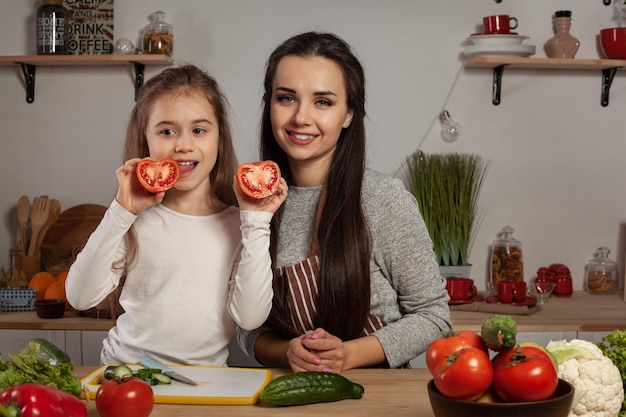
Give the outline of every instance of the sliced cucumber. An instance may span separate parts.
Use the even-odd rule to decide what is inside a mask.
[[[114,379],[115,377],[115,368],[119,365],[111,365],[107,367],[104,372],[104,378],[108,380],[110,379]]]
[[[160,373],[156,373],[151,376],[159,385],[162,385],[171,384],[171,377],[168,375]]]
[[[132,369],[128,366],[124,364],[123,364],[116,366],[114,369],[114,377],[117,378],[121,378],[125,376],[132,376],[134,375]]]

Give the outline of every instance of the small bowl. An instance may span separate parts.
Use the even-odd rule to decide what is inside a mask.
[[[620,27],[616,28],[605,28],[600,31],[600,44],[602,52],[607,59],[626,59],[626,27]]]
[[[443,396],[437,389],[432,378],[428,384],[428,394],[435,417],[499,417],[503,416],[512,417],[567,417],[572,407],[574,392],[573,386],[564,380],[559,379],[557,388],[554,394],[550,399],[542,401],[507,403],[494,403],[467,401],[454,399]]]
[[[61,299],[45,299],[41,300],[38,300],[34,303],[37,316],[41,318],[51,319],[55,318],[59,318],[63,317],[65,310],[65,301]]]

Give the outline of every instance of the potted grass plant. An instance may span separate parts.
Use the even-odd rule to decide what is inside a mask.
[[[457,153],[429,154],[418,151],[407,158],[406,169],[411,191],[418,201],[420,210],[433,243],[434,250],[443,276],[469,276],[470,269],[469,256],[475,233],[483,214],[477,203],[484,179],[490,163],[478,155]]]

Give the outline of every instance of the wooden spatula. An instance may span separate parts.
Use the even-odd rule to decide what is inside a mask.
[[[41,247],[46,234],[49,229],[58,219],[60,215],[61,211],[61,206],[59,201],[55,199],[51,199],[48,201],[49,207],[49,212],[48,217],[45,223],[38,234],[35,251],[35,256],[39,256]]]
[[[35,197],[31,211],[31,237],[27,255],[32,257],[35,256],[35,252],[37,248],[38,237],[49,216],[49,202],[47,197],[43,196],[41,197]]]
[[[27,250],[26,226],[29,219],[30,213],[30,201],[28,196],[24,195],[18,199],[17,206],[17,214],[18,220],[20,227],[20,239],[18,243],[18,250],[25,255]]]

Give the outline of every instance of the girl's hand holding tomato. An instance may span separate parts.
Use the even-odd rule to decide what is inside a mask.
[[[143,160],[140,158],[134,158],[125,162],[125,164],[116,170],[116,176],[118,180],[118,190],[116,196],[116,201],[123,207],[130,212],[136,215],[140,213],[147,208],[160,203],[164,199],[165,192],[153,193],[148,192],[140,183],[137,177],[136,169],[138,164]]]
[[[455,353],[461,349],[467,347],[474,347],[482,350],[486,353],[489,353],[479,334],[473,331],[467,330],[455,331],[445,335],[441,338],[437,339],[430,344],[426,351],[425,360],[428,369],[432,375],[435,368],[446,356]]]
[[[444,396],[457,399],[472,401],[478,398],[490,389],[494,374],[494,369],[488,354],[480,348],[472,347],[466,347],[445,357],[435,366],[433,373],[435,386]]]

